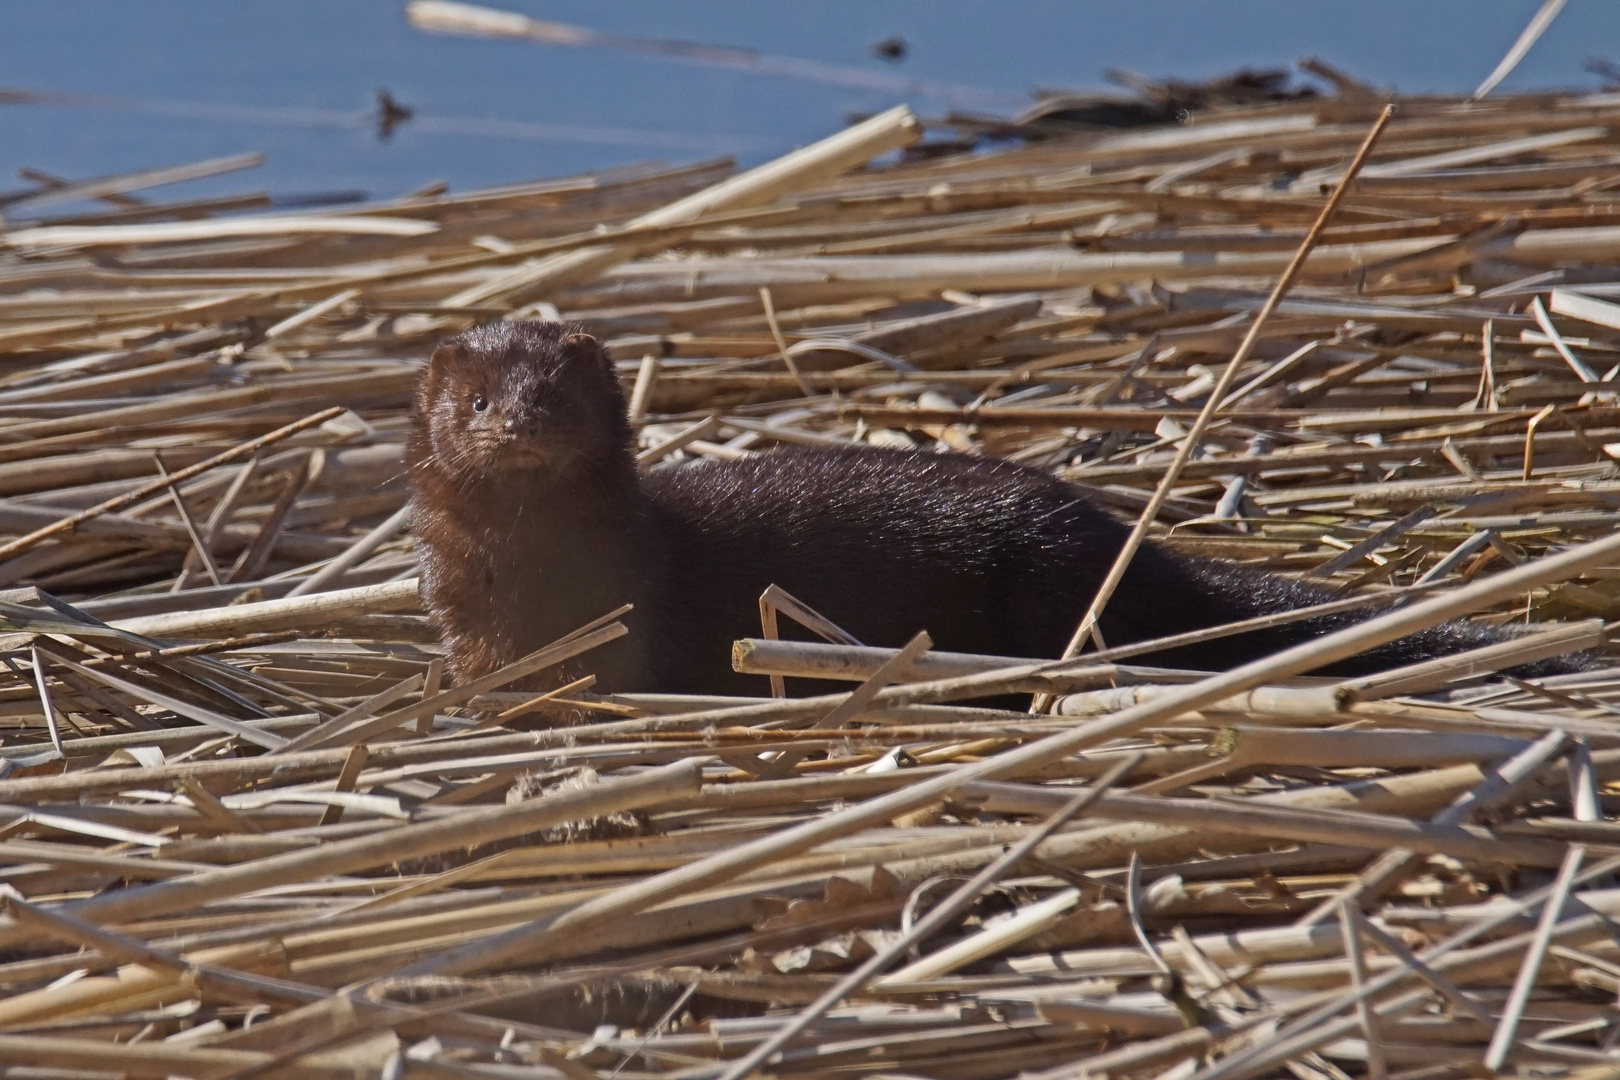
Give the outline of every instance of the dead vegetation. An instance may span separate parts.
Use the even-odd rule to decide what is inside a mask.
[[[150,177],[78,185],[106,209],[69,218],[13,217],[0,235],[0,571],[3,606],[0,1060],[26,1076],[711,1078],[753,1067],[790,1077],[1450,1077],[1496,1068],[1546,1076],[1615,1066],[1620,862],[1620,681],[1606,671],[1527,682],[1494,674],[1529,659],[1602,646],[1620,595],[1620,96],[1558,94],[1404,101],[1267,318],[1257,319],[1383,104],[1349,80],[1333,96],[1208,104],[1182,124],[1064,133],[998,150],[883,162],[919,137],[901,109],[735,178],[726,163],[643,169],[299,213],[230,215],[254,202],[154,203],[129,195]],[[1139,667],[1123,648],[1058,662],[863,647],[777,593],[734,663],[763,677],[756,700],[599,695],[582,683],[541,701],[502,688],[617,635],[614,614],[485,681],[449,687],[417,601],[400,460],[408,392],[435,338],[484,319],[562,315],[607,341],[631,393],[646,466],[849,442],[1008,457],[1055,471],[1167,544],[1328,581],[1375,619],[1240,670],[1212,675]],[[1347,683],[1308,677],[1311,667],[1446,617],[1547,624],[1513,644]],[[847,679],[854,694],[800,697],[795,678]],[[777,640],[777,614],[822,631],[826,644]],[[1047,711],[984,709],[977,698],[1035,694]]]

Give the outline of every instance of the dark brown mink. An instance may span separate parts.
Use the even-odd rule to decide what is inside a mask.
[[[1048,473],[1009,462],[963,455],[863,449],[783,449],[738,461],[637,468],[624,398],[611,362],[580,327],[533,321],[495,323],[454,336],[436,350],[418,388],[408,453],[425,605],[444,638],[451,674],[458,684],[492,671],[629,602],[629,635],[594,651],[583,661],[601,690],[760,694],[767,682],[729,669],[731,641],[758,633],[757,598],[771,583],[789,591],[868,645],[897,646],[926,629],[940,650],[1056,658],[1124,542],[1126,528]],[[1326,590],[1218,560],[1184,557],[1149,543],[1139,551],[1104,614],[1101,630],[1109,644],[1123,644],[1334,600]],[[1342,614],[1158,653],[1143,662],[1204,670],[1223,670],[1356,621]],[[1323,674],[1360,674],[1512,637],[1514,631],[1455,621],[1321,669]],[[1588,660],[1576,656],[1534,667],[1534,675],[1585,667]]]

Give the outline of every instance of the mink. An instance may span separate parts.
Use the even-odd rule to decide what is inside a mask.
[[[407,453],[414,494],[413,528],[422,558],[422,599],[445,644],[449,672],[458,685],[508,664],[629,602],[628,635],[592,651],[579,666],[550,674],[551,683],[588,669],[600,690],[759,695],[767,681],[731,670],[730,644],[759,632],[757,598],[774,583],[867,644],[896,647],[924,629],[941,650],[1038,658],[1058,657],[1122,546],[1128,530],[1054,475],[988,457],[868,448],[784,448],[738,460],[638,467],[626,405],[613,365],[595,340],[577,326],[526,320],[494,323],[452,337],[435,350],[418,386]],[[1140,641],[1325,602],[1337,595],[1318,587],[1221,560],[1184,556],[1149,542],[1139,550],[1101,619],[1101,635],[1110,646]],[[1143,662],[1199,670],[1224,670],[1367,617],[1343,613],[1159,652]],[[1320,669],[1321,674],[1356,675],[1452,653],[1513,636],[1509,629],[1452,621]],[[1576,657],[1536,665],[1532,673],[1580,669],[1589,661]]]

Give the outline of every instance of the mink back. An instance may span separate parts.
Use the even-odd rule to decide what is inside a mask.
[[[1059,656],[1122,546],[1129,530],[1052,475],[1007,461],[958,455],[870,449],[818,450],[791,448],[740,461],[673,466],[653,471],[642,485],[663,519],[662,536],[670,551],[670,633],[650,644],[660,686],[759,693],[762,678],[732,675],[723,665],[732,639],[758,634],[755,599],[770,583],[782,587],[866,644],[894,647],[926,629],[940,650],[1045,658]],[[1183,557],[1149,543],[1140,549],[1102,616],[1101,631],[1108,644],[1126,644],[1338,599],[1327,590],[1218,560]],[[1205,670],[1223,670],[1355,622],[1357,615],[1338,615],[1158,653],[1142,661]],[[1358,674],[1485,644],[1510,635],[1470,623],[1450,623],[1324,668],[1323,674]]]

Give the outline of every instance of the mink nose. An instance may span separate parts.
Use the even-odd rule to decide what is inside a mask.
[[[538,421],[531,417],[527,418],[519,417],[507,417],[504,422],[504,428],[507,434],[532,437],[538,433]]]

